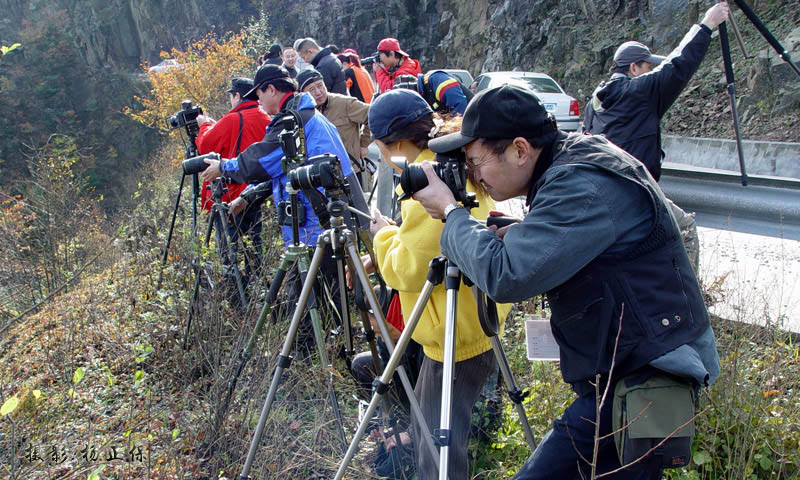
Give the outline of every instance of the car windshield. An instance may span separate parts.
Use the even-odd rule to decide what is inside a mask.
[[[536,93],[562,93],[559,87],[553,80],[548,78],[528,77],[506,77],[504,78],[498,79],[500,84],[509,84],[528,89]]]

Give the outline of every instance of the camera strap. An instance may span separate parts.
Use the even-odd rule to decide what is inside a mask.
[[[303,192],[311,205],[314,212],[318,219],[320,226],[325,229],[330,228],[330,214],[327,209],[327,199],[322,193],[315,189],[304,189]]]
[[[237,140],[236,145],[235,154],[237,157],[240,152],[241,138],[242,136],[244,123],[243,118],[241,111],[247,109],[258,108],[258,105],[252,105],[243,108],[237,111],[239,119],[239,127]]]

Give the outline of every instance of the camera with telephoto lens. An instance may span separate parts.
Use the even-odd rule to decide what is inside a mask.
[[[183,127],[185,127],[187,134],[191,137],[196,137],[199,132],[199,126],[196,118],[204,113],[202,109],[198,104],[193,106],[191,101],[186,100],[181,103],[182,109],[174,114],[168,117],[167,122],[168,126],[172,129]]]
[[[467,208],[473,208],[479,205],[475,193],[467,192],[466,187],[467,183],[466,162],[465,154],[460,149],[443,154],[438,152],[432,165],[435,173],[449,188],[457,201]],[[410,198],[413,194],[428,186],[428,179],[420,164],[409,164],[403,170],[400,177],[400,183],[403,193],[398,199],[400,201]]]
[[[218,153],[211,153],[185,159],[182,163],[182,167],[184,175],[189,175],[201,173],[209,166],[205,161],[207,159],[220,161],[221,157]]]
[[[295,169],[289,172],[288,176],[291,184],[294,189],[298,190],[322,188],[326,191],[326,195],[330,195],[334,192],[340,192],[347,186],[347,182],[342,172],[340,163],[335,155],[326,154],[316,156],[309,159],[310,164]]]

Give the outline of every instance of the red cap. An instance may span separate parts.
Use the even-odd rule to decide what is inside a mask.
[[[400,46],[398,40],[394,38],[385,38],[379,42],[377,50],[380,51],[390,51],[397,52],[404,56],[409,56],[407,53],[400,49]]]
[[[342,54],[346,55],[349,54],[357,55],[357,51],[351,48],[350,48],[343,50]]]

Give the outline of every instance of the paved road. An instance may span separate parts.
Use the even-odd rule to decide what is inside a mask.
[[[724,318],[762,325],[776,325],[800,334],[800,245],[800,241],[698,226],[701,245],[700,280],[707,287],[714,284],[718,302],[710,308],[711,312]],[[524,206],[521,199],[514,199],[498,204],[498,210],[520,217],[524,216]]]
[[[719,300],[710,310],[721,317],[761,325],[775,325],[796,332],[800,332],[800,286],[797,281],[800,276],[800,241],[709,228],[698,227],[701,245],[700,279],[706,287],[713,285]]]

